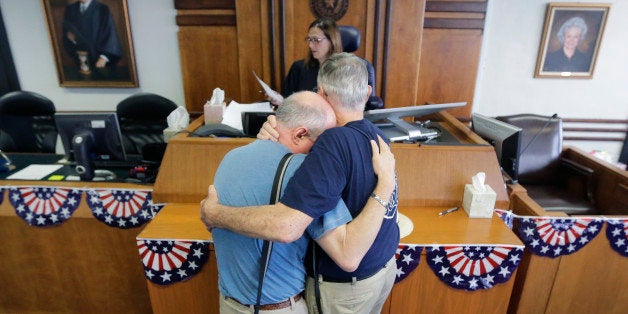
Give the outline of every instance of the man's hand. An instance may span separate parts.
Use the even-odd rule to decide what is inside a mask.
[[[379,145],[373,140],[370,141],[373,153],[372,161],[374,169],[374,171],[378,178],[378,182],[381,182],[386,189],[389,195],[393,192],[395,184],[395,159],[387,143],[378,135],[378,139]]]
[[[67,32],[66,35],[69,41],[70,41],[74,43],[76,42],[75,34],[71,32]]]
[[[107,62],[108,61],[101,57],[97,60],[97,61],[95,65],[97,69],[98,68],[104,68]]]
[[[267,140],[271,140],[277,142],[279,137],[279,133],[274,129],[277,125],[276,119],[275,115],[269,115],[266,122],[265,122],[257,135],[257,138],[260,139]]]
[[[212,215],[214,212],[215,207],[219,204],[218,197],[216,190],[214,185],[210,185],[208,189],[208,194],[206,198],[201,201],[200,206],[200,216],[201,220],[206,226],[207,230],[211,231],[211,229],[216,226],[212,222]]]

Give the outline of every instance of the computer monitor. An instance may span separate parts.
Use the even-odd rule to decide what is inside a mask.
[[[90,181],[94,178],[96,172],[94,167],[100,163],[114,161],[126,161],[126,155],[122,141],[121,132],[116,113],[114,112],[102,112],[100,113],[59,113],[55,114],[55,119],[59,135],[61,139],[68,161],[72,161],[76,162],[76,169],[80,176],[81,180]]]
[[[471,118],[473,131],[494,146],[498,161],[503,171],[509,175],[513,182],[517,182],[518,176],[519,159],[521,147],[522,129],[494,118],[488,117],[477,113],[473,113]]]
[[[424,140],[436,135],[437,137],[437,132],[403,120],[404,117],[419,117],[442,111],[448,109],[465,106],[467,102],[459,102],[457,103],[433,104],[417,106],[400,107],[371,110],[364,112],[364,117],[377,125],[391,141],[401,141]]]

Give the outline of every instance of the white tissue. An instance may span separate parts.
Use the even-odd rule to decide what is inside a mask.
[[[172,137],[185,128],[189,125],[189,115],[185,107],[179,106],[168,115],[166,119],[168,127],[163,130],[164,141],[168,142],[171,137]]]
[[[203,106],[204,114],[204,120],[205,124],[217,124],[222,123],[225,108],[224,99],[224,90],[219,88],[215,88],[212,95],[211,99]]]
[[[214,106],[222,106],[224,101],[224,90],[223,90],[219,88],[214,88],[212,96],[208,104]]]
[[[189,125],[189,115],[187,111],[184,107],[180,106],[173,110],[167,117],[167,121],[168,129],[175,131],[179,131],[185,128]]]
[[[480,172],[473,176],[472,178],[472,182],[473,186],[477,192],[485,192],[486,190],[485,184],[484,184],[486,176],[484,172]]]

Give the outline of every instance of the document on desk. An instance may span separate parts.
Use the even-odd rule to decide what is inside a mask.
[[[243,130],[242,119],[242,112],[274,112],[269,102],[265,102],[246,104],[240,104],[232,100],[224,111],[222,123],[232,127],[241,131]]]
[[[278,103],[282,102],[283,98],[280,94],[272,89],[263,81],[259,78],[255,72],[254,70],[253,73],[256,78],[260,84],[263,88],[266,95],[277,103]]]
[[[16,180],[40,180],[51,174],[61,168],[64,165],[56,165],[36,164],[32,164],[21,170],[20,170],[13,174],[7,177],[7,179]]]

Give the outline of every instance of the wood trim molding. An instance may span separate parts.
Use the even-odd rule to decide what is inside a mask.
[[[270,42],[270,82],[274,85],[276,77],[276,66],[275,68],[276,60],[276,49],[275,51],[276,43],[276,39],[274,26],[275,24],[275,0],[268,0],[268,27]]]
[[[424,28],[430,28],[453,29],[476,29],[483,30],[484,26],[484,18],[480,19],[466,19],[444,18],[432,18],[426,17],[424,23]]]
[[[178,26],[236,26],[236,15],[203,15],[199,14],[197,15],[176,15],[176,22]]]
[[[485,13],[487,8],[487,1],[449,1],[427,0],[425,12],[480,12]]]
[[[202,9],[235,9],[235,0],[174,0],[175,9],[179,10]]]
[[[449,1],[427,0],[425,9],[426,15],[424,22],[424,29],[429,28],[452,29],[477,29],[484,30],[485,15],[487,7],[487,1]],[[460,14],[460,18],[453,14],[447,15],[440,15],[443,13],[449,13]]]
[[[391,16],[392,14],[392,0],[387,0],[386,3],[384,35],[384,45],[382,71],[381,80],[381,87],[380,96],[385,104],[386,98],[387,77],[388,67],[388,54],[390,43]]]

